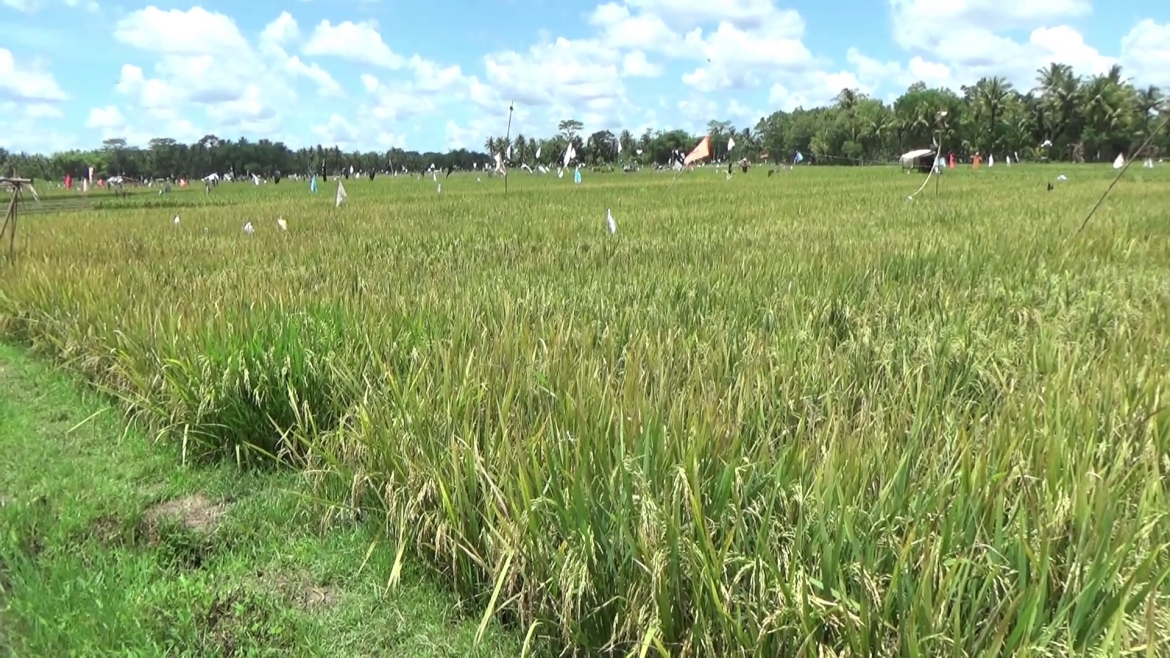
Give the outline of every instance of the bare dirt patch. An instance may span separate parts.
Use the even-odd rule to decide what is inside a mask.
[[[331,607],[339,603],[341,592],[336,586],[315,584],[308,574],[292,575],[287,574],[267,575],[259,573],[259,580],[265,587],[269,587],[279,592],[287,602],[305,611],[312,611],[318,609]]]
[[[202,494],[197,494],[157,504],[149,508],[144,515],[144,520],[153,527],[165,520],[171,520],[178,523],[188,530],[208,534],[212,533],[218,526],[219,521],[228,510],[228,505],[223,502],[214,502]]]

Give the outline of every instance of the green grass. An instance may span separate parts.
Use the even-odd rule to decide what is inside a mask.
[[[760,170],[729,180],[709,169],[689,174],[668,193],[669,174],[585,175],[585,183],[515,174],[506,200],[499,181],[454,175],[438,194],[431,180],[348,181],[349,204],[334,210],[332,184],[311,196],[305,184],[239,185],[172,195],[169,208],[135,208],[39,219],[23,227],[24,254],[0,287],[0,332],[31,345],[115,396],[138,423],[182,446],[189,459],[223,453],[242,462],[273,452],[299,468],[322,494],[387,514],[391,536],[383,560],[405,547],[425,560],[471,609],[497,615],[539,646],[670,655],[1170,655],[1170,526],[1166,473],[1170,466],[1170,424],[1164,401],[1170,381],[1170,174],[1132,169],[1082,234],[1072,235],[1113,174],[1107,166],[1021,167],[952,171],[910,203],[921,178],[891,169],[797,169],[766,178]],[[612,208],[620,231],[605,231],[605,208]],[[1059,172],[1070,179],[1044,192]]]
[[[291,474],[240,473],[234,466],[182,468],[174,446],[153,446],[138,433],[122,431],[114,413],[17,349],[0,345],[0,603],[0,654],[19,657],[176,656],[517,656],[519,643],[492,628],[478,650],[473,650],[476,624],[461,617],[449,595],[439,591],[415,565],[408,565],[397,588],[385,588],[393,567],[393,552],[366,549],[378,541],[375,523],[318,523],[322,515],[296,494],[299,479]]]

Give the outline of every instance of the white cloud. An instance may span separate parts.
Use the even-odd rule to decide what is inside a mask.
[[[296,35],[295,23],[287,13],[282,14],[262,31],[258,48],[252,45],[229,16],[195,7],[188,11],[147,8],[130,14],[119,21],[115,33],[115,39],[158,57],[151,78],[139,66],[124,65],[116,88],[149,118],[164,123],[169,137],[177,127],[176,118],[184,107],[202,107],[208,132],[243,131],[251,135],[266,136],[277,132],[282,124],[277,105],[292,103],[297,97],[291,81],[294,76],[306,76],[327,92],[340,89],[325,72],[292,58],[282,60],[279,43]],[[134,112],[137,128],[139,112]]]
[[[20,12],[32,14],[45,6],[47,4],[36,0],[0,0],[0,6],[10,8]],[[90,0],[62,0],[62,4],[66,7],[76,9],[80,8],[92,13],[96,13],[100,8],[97,2]]]
[[[527,106],[576,105],[597,99],[619,97],[626,92],[618,68],[621,61],[619,53],[595,41],[558,38],[553,42],[534,45],[524,53],[509,51],[489,54],[484,59],[487,81],[494,89],[498,98],[514,100]]]
[[[293,143],[309,138],[350,148],[433,147],[438,132],[450,146],[480,149],[486,136],[504,134],[510,101],[517,103],[511,134],[549,135],[561,119],[583,120],[586,132],[635,126],[698,129],[715,117],[748,126],[772,110],[831,103],[843,87],[888,99],[915,81],[955,88],[984,76],[1004,76],[1023,91],[1035,85],[1036,70],[1054,61],[1070,64],[1079,74],[1101,73],[1119,61],[1136,83],[1170,85],[1170,25],[1144,19],[1114,44],[1089,44],[1077,28],[1091,12],[1089,0],[886,0],[893,32],[885,35],[905,52],[891,62],[850,47],[842,61],[832,62],[810,46],[803,17],[773,0],[601,0],[588,16],[587,33],[570,38],[542,32],[535,43],[487,53],[475,65],[443,63],[392,49],[374,22],[326,21],[302,27],[288,10],[257,31],[246,32],[229,16],[197,6],[185,11],[147,7],[118,20],[114,37],[149,58],[125,60],[116,88],[124,101],[90,109],[86,129],[108,136],[197,138],[206,133],[277,137]],[[0,107],[16,108],[3,125],[58,118],[67,95],[40,62],[15,61],[13,53],[0,47]],[[0,4],[29,12],[56,5],[83,11],[92,0],[0,0]],[[356,66],[357,79],[347,89],[326,69],[341,60]],[[309,132],[294,135],[285,118],[309,119]],[[343,111],[314,99],[350,96]],[[648,88],[646,78],[661,78]]]
[[[188,11],[174,9],[165,11],[152,6],[133,12],[118,22],[114,35],[118,41],[145,51],[162,55],[197,56],[219,53],[232,56],[250,54],[250,47],[232,19],[225,15],[207,11],[197,6]]]
[[[836,96],[844,89],[857,89],[865,93],[872,93],[872,88],[862,84],[855,73],[844,71],[834,73],[816,71],[796,80],[792,87],[778,82],[771,87],[769,95],[769,105],[777,109],[788,111],[801,107],[807,109],[817,106],[822,106],[832,104]]]
[[[1170,23],[1159,24],[1152,20],[1147,19],[1138,23],[1122,38],[1120,59],[1124,67],[1133,73],[1142,84],[1152,84],[1170,87]]]
[[[92,108],[84,124],[86,128],[107,129],[118,129],[126,126],[126,122],[120,111],[116,106],[111,105],[103,107]]]
[[[951,86],[953,82],[952,72],[949,66],[936,62],[928,61],[919,56],[914,56],[904,65],[897,62],[881,62],[865,55],[855,48],[849,48],[846,59],[853,67],[857,83],[855,88],[867,94],[876,95],[878,88],[887,85],[901,91],[913,84],[920,81],[932,87]]]
[[[1085,43],[1083,35],[1065,22],[1086,17],[1093,11],[1088,0],[890,0],[894,43],[908,51],[918,53],[931,60],[915,58],[886,77],[903,85],[917,80],[953,88],[972,83],[985,76],[1002,76],[1022,90],[1035,86],[1036,70],[1054,61],[1069,64],[1080,74],[1100,74],[1117,61]],[[1030,36],[1022,43],[1006,35],[1011,31],[1025,31]]]
[[[0,101],[7,101],[19,103],[56,103],[68,100],[68,96],[61,88],[52,74],[30,63],[18,63],[10,50],[0,48]]]
[[[296,56],[291,56],[286,61],[284,67],[292,74],[304,77],[316,83],[322,96],[343,96],[341,86],[333,77],[316,63],[308,64],[302,61]]]
[[[754,125],[761,116],[766,113],[745,106],[733,99],[728,102],[720,102],[700,98],[678,101],[676,106],[685,119],[685,125],[671,126],[702,131],[708,122],[714,119],[719,120],[731,120],[736,126]],[[649,125],[654,125],[652,120]]]
[[[1031,30],[1052,21],[1085,17],[1091,13],[1091,2],[1085,0],[889,0],[894,27],[893,37],[897,44],[908,49],[924,49],[936,53],[942,50],[959,49],[951,42],[955,32],[984,35],[1011,30]]]
[[[32,119],[61,118],[64,114],[60,107],[54,104],[40,103],[35,103],[24,106],[24,114],[27,118]]]
[[[405,147],[405,136],[384,131],[375,134],[372,141],[366,138],[366,132],[343,117],[335,113],[330,116],[326,123],[313,126],[311,130],[324,144],[337,145],[342,148],[385,150]]]
[[[260,36],[262,46],[285,46],[297,41],[300,37],[299,27],[292,15],[285,11],[265,27]],[[279,54],[283,55],[284,51],[280,49]]]
[[[1036,46],[1041,59],[1045,60],[1041,64],[1054,61],[1071,65],[1076,71],[1087,74],[1100,74],[1105,72],[1117,61],[1115,58],[1103,56],[1094,48],[1086,44],[1082,35],[1071,27],[1062,25],[1051,28],[1042,27],[1033,31],[1030,36],[1030,44]]]
[[[28,152],[51,153],[78,148],[77,135],[66,135],[46,126],[41,120],[48,118],[55,118],[61,111],[54,105],[35,104],[31,105],[0,101],[0,132],[3,136],[2,148],[14,152]],[[49,112],[43,116],[41,112]]]
[[[415,79],[412,89],[420,93],[442,93],[453,92],[459,87],[468,83],[459,66],[444,66],[421,58],[415,54],[408,63],[414,74]]]
[[[611,2],[598,6],[589,17],[589,23],[600,30],[602,40],[608,45],[615,48],[653,48],[662,52],[677,54],[684,52],[678,45],[680,38],[659,16],[652,14],[633,14],[627,6]]]
[[[462,126],[453,121],[448,120],[445,125],[447,148],[452,149],[484,150],[484,143],[489,136],[502,135],[498,121],[494,122],[484,118],[478,118],[470,121]]]
[[[130,144],[145,145],[153,138],[165,136],[184,141],[194,141],[202,135],[192,123],[175,115],[170,115],[164,120],[155,123],[146,128],[128,120],[115,105],[91,108],[84,123],[84,127],[98,132],[100,139],[123,138]],[[165,133],[154,132],[160,128],[165,128]]]
[[[426,116],[439,116],[445,107],[474,98],[479,85],[475,79],[466,77],[459,66],[446,66],[415,56],[402,62],[411,73],[411,78],[384,81],[369,73],[362,73],[359,77],[366,96],[348,119],[335,114],[327,123],[313,128],[319,136],[323,132],[345,136],[347,143],[379,148],[404,147],[406,136],[392,129],[402,122]],[[357,132],[348,132],[351,127]]]
[[[628,97],[628,90],[623,77],[650,76],[657,72],[642,52],[625,52],[594,39],[562,39],[544,39],[524,51],[511,50],[489,54],[483,59],[485,74],[483,81],[475,76],[469,77],[469,98],[492,121],[506,122],[508,103],[515,102],[517,110],[512,126],[522,125],[521,132],[550,135],[562,119],[574,118],[583,122],[587,132],[605,129],[619,129],[639,111]],[[455,129],[448,128],[448,139],[464,143],[463,131],[470,129],[456,125]],[[484,134],[477,130],[473,143],[480,143]],[[489,134],[501,134],[499,127],[493,127]]]
[[[320,95],[326,97],[337,97],[344,96],[342,88],[331,75],[316,63],[306,63],[297,56],[288,54],[284,48],[300,40],[300,30],[294,18],[287,12],[282,12],[279,16],[265,27],[260,36],[258,46],[259,52],[269,61],[282,61],[284,71],[295,77],[305,78],[315,84]]]
[[[312,35],[301,51],[305,54],[312,56],[334,56],[357,63],[392,69],[401,68],[405,63],[405,58],[392,51],[384,41],[374,25],[370,23],[355,23],[348,21],[333,26],[328,20],[323,20],[314,30]]]
[[[624,55],[622,61],[622,75],[632,77],[656,77],[661,75],[663,66],[649,62],[644,52],[636,50]]]
[[[829,63],[815,56],[803,42],[805,27],[803,18],[794,10],[780,8],[773,0],[732,0],[714,4],[700,0],[626,0],[601,4],[590,14],[589,23],[598,30],[600,40],[607,47],[649,53],[675,60],[696,62],[697,66],[680,76],[682,82],[700,92],[723,90],[745,91],[772,86],[774,90],[794,90],[780,94],[802,99],[821,96],[826,76],[841,76],[824,71]],[[686,116],[690,116],[700,104],[688,101],[679,106]],[[623,75],[634,75],[638,61],[633,58],[623,69]]]
[[[588,21],[600,31],[603,42],[611,48],[636,48],[677,59],[698,61],[700,66],[681,77],[684,82],[705,93],[721,87],[740,89],[757,86],[767,81],[808,72],[820,64],[802,42],[805,22],[796,11],[780,9],[770,0],[735,0],[714,4],[697,0],[627,0],[626,4],[608,3],[597,6]]]

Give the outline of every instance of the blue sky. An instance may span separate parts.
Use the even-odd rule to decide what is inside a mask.
[[[486,136],[504,134],[509,100],[517,102],[512,134],[549,135],[562,118],[579,118],[587,129],[700,129],[711,119],[729,120],[742,127],[775,110],[827,103],[845,86],[888,100],[916,80],[956,88],[986,75],[1002,75],[1024,89],[1033,86],[1036,69],[1053,60],[1071,64],[1081,73],[1101,72],[1117,61],[1137,83],[1170,86],[1170,1],[1124,0],[1110,4],[1088,0],[655,0],[502,0],[496,1],[314,0],[137,4],[132,0],[0,0],[0,147],[41,152],[98,146],[107,137],[123,137],[138,145],[155,136],[190,141],[209,133],[222,137],[281,140],[294,147],[320,143],[350,149],[445,150],[452,147],[480,147]]]

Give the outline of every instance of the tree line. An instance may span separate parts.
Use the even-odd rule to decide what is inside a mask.
[[[799,151],[809,163],[846,166],[893,161],[900,153],[939,144],[942,151],[963,159],[974,154],[1010,156],[1028,160],[1107,161],[1122,153],[1129,157],[1158,157],[1170,149],[1170,131],[1165,130],[1170,108],[1157,86],[1136,87],[1116,65],[1101,75],[1077,75],[1071,66],[1054,63],[1037,71],[1036,87],[1021,91],[1001,77],[986,77],[957,91],[915,83],[890,104],[851,89],[843,89],[830,106],[774,112],[751,127],[736,128],[731,121],[712,120],[707,127],[713,159],[788,162]],[[294,149],[279,141],[238,139],[234,141],[209,134],[191,145],[166,138],[153,138],[145,148],[128,145],[124,139],[107,139],[99,149],[45,154],[12,153],[0,148],[0,173],[44,179],[80,177],[92,166],[95,178],[122,175],[132,179],[201,178],[211,173],[261,176],[358,171],[421,171],[433,166],[466,170],[491,164],[499,153],[515,166],[520,164],[556,166],[571,143],[581,163],[595,167],[668,164],[674,153],[690,151],[701,137],[684,130],[647,130],[641,134],[600,130],[585,136],[583,122],[566,118],[553,136],[540,138],[518,135],[488,137],[479,152],[461,149],[443,153],[393,149],[383,152],[344,152],[335,145]],[[1154,132],[1153,142],[1145,154],[1132,152]]]

